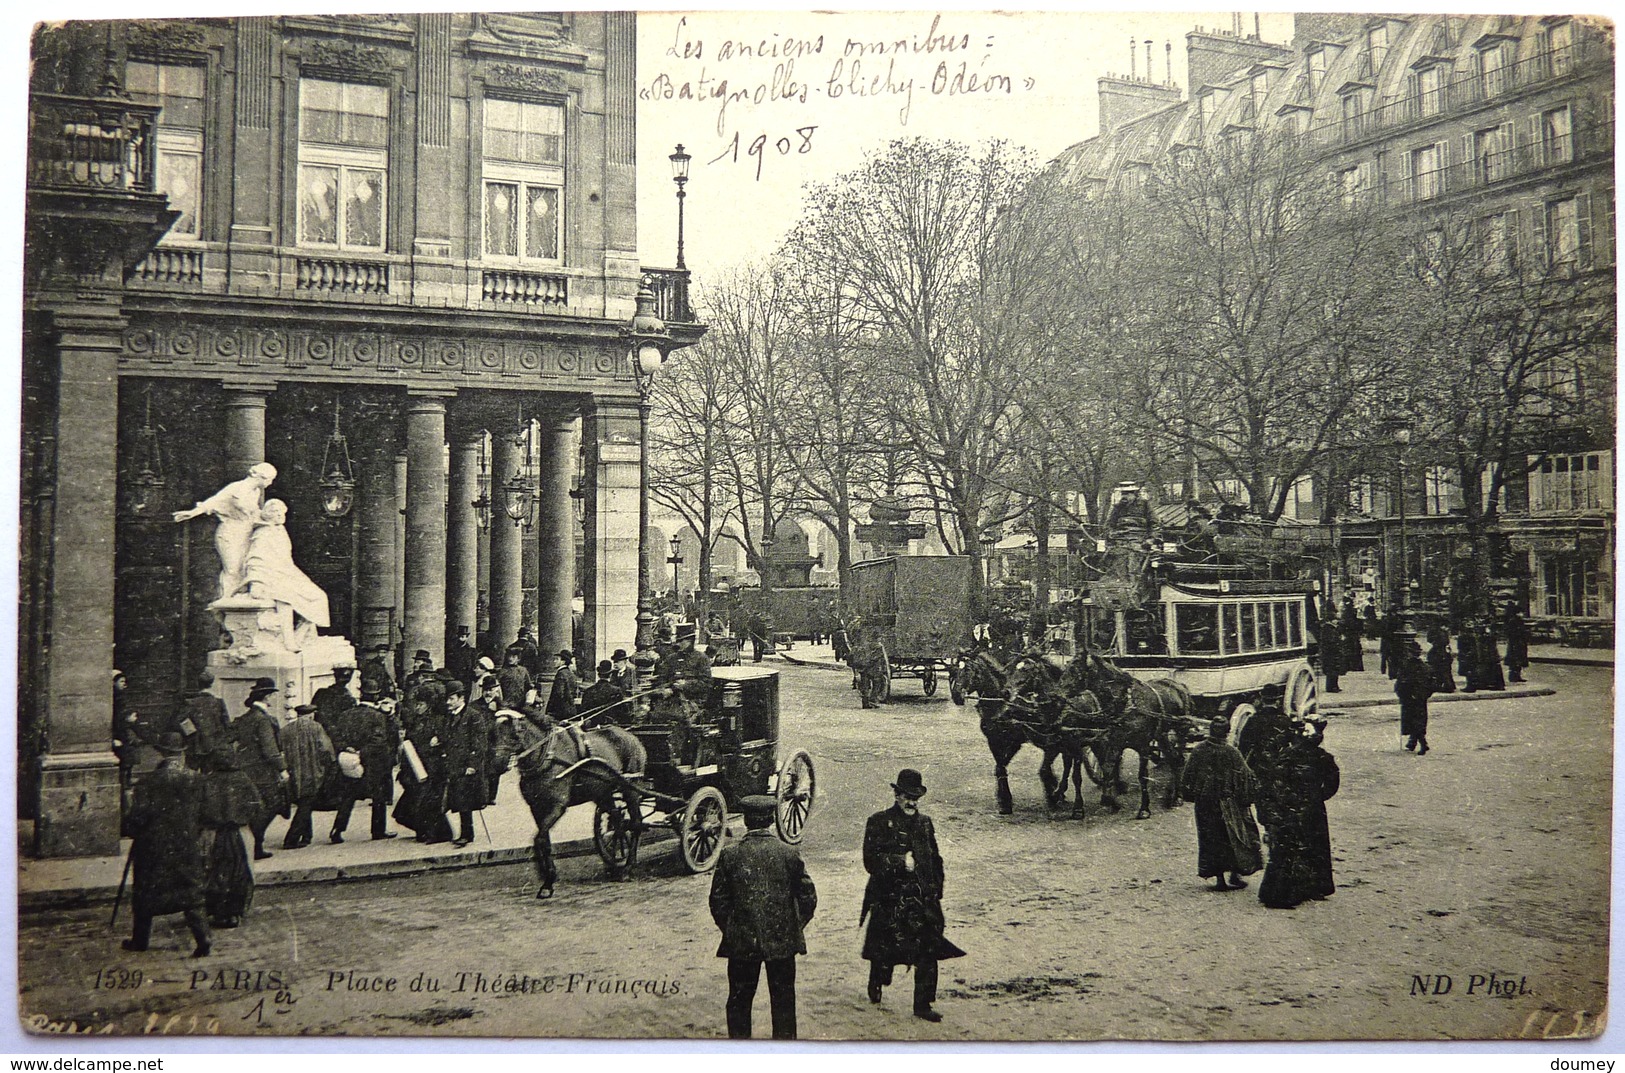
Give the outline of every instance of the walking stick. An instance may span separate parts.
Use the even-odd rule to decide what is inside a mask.
[[[114,903],[108,926],[111,930],[115,925],[118,912],[130,877],[133,861],[134,842],[133,841],[130,850],[127,854],[121,879],[116,892]]]
[[[481,809],[476,811],[480,819],[481,825],[484,830],[489,845],[495,845],[491,837],[488,826],[483,814],[484,810]]]

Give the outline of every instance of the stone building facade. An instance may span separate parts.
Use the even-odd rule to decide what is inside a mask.
[[[1552,371],[1575,391],[1612,390],[1615,361],[1614,63],[1611,27],[1576,17],[1319,14],[1296,16],[1293,41],[1278,45],[1244,33],[1199,30],[1187,36],[1189,93],[1148,76],[1100,78],[1102,133],[1064,152],[1050,167],[1086,195],[1144,175],[1169,153],[1241,134],[1291,135],[1319,156],[1344,199],[1369,201],[1408,224],[1446,216],[1467,217],[1501,256],[1529,256],[1591,282],[1585,298],[1608,323],[1608,343],[1574,352],[1569,369]],[[1538,631],[1582,643],[1612,643],[1615,543],[1613,421],[1554,420],[1538,411],[1515,434],[1530,472],[1510,478],[1493,536],[1507,593],[1525,600]],[[1303,478],[1288,496],[1285,517],[1332,524],[1339,550],[1332,586],[1389,605],[1401,576],[1409,578],[1419,601],[1444,608],[1466,540],[1460,475],[1418,442],[1401,464],[1333,484],[1320,474]],[[1404,487],[1404,527],[1393,473]],[[1409,567],[1398,569],[1401,545]],[[1606,402],[1592,411],[1612,416]]]
[[[663,317],[662,351],[690,344],[703,332],[687,309],[687,273],[643,269],[638,258],[634,140],[635,14],[590,13],[221,18],[62,24],[38,31],[31,94],[24,352],[19,729],[23,814],[35,816],[39,855],[105,853],[117,846],[118,804],[109,736],[112,668],[129,675],[129,703],[147,716],[169,711],[220,642],[211,525],[170,520],[262,460],[274,464],[298,564],[329,594],[333,634],[442,659],[462,628],[502,645],[529,624],[545,652],[572,643],[572,599],[580,592],[583,661],[634,640],[640,499],[640,392],[629,354],[636,297]]]

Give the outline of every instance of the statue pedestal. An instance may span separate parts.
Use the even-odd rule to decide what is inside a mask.
[[[334,682],[334,665],[356,666],[354,646],[343,637],[317,635],[307,622],[296,629],[289,607],[239,594],[208,605],[221,616],[231,639],[229,647],[210,652],[206,663],[215,680],[211,692],[222,699],[233,716],[240,712],[256,679],[269,678],[278,685],[282,698],[267,700],[271,713],[284,723],[293,718],[292,706],[309,702],[315,691]]]

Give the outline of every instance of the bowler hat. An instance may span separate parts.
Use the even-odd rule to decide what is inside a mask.
[[[614,666],[612,661],[608,660],[601,660],[597,666],[597,673],[602,677],[606,677],[614,673]]]
[[[574,658],[574,653],[568,649],[561,649],[557,654],[558,658],[567,663],[572,662]]]
[[[384,687],[383,680],[375,676],[370,675],[362,676],[361,685],[361,692],[365,695],[376,695],[382,692]]]
[[[267,689],[274,691],[278,688],[274,679],[270,677],[260,677],[256,679],[251,687],[252,690]]]
[[[753,829],[763,828],[772,823],[778,807],[778,800],[770,795],[746,795],[739,802],[747,827]]]
[[[347,677],[353,675],[355,667],[349,664],[337,664],[332,669],[335,676],[343,676]]]
[[[892,787],[895,791],[904,795],[917,798],[923,796],[928,792],[919,771],[912,769],[901,769]]]
[[[444,687],[444,691],[447,696],[466,696],[466,688],[460,681],[450,680],[445,683]]]
[[[390,649],[390,644],[381,642],[373,645],[370,650],[379,653],[387,653]]]
[[[612,660],[617,661],[628,659],[628,654],[625,649],[616,649],[612,655]]]
[[[264,687],[256,686],[249,691],[245,701],[246,704],[252,704],[265,698],[277,694],[279,691],[273,687]]]
[[[179,732],[169,731],[161,735],[157,746],[158,750],[165,755],[177,755],[185,752],[186,748],[185,740]]]

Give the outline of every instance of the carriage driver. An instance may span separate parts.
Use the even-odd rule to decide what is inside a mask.
[[[1107,531],[1113,538],[1140,541],[1148,539],[1156,528],[1156,522],[1149,502],[1142,498],[1140,486],[1131,482],[1124,482],[1117,486],[1120,497],[1108,516]]]
[[[674,647],[662,657],[656,669],[656,683],[651,693],[651,714],[658,720],[673,722],[672,753],[681,763],[693,763],[697,743],[692,729],[696,718],[702,715],[711,689],[712,674],[711,663],[703,653],[696,650],[696,624],[687,623],[678,625]]]

